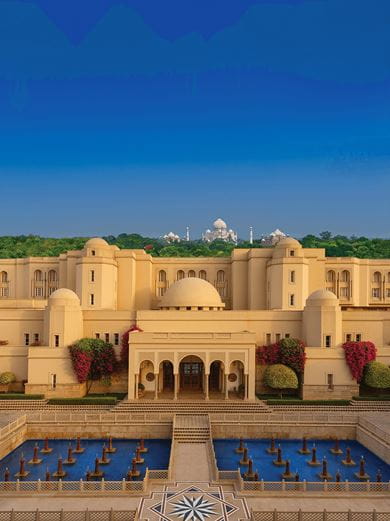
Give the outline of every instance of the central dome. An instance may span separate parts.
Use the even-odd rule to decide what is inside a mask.
[[[214,228],[219,229],[223,229],[227,228],[227,224],[220,218],[218,218],[213,224]]]
[[[217,290],[208,282],[202,279],[194,277],[188,277],[175,282],[166,292],[162,298],[160,304],[160,308],[165,309],[216,309],[221,310],[224,306],[224,305]]]

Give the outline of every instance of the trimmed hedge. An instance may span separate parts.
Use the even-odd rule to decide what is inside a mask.
[[[49,399],[47,404],[54,405],[114,405],[117,403],[117,399],[114,397],[92,397],[89,396],[81,398],[71,398]]]
[[[308,400],[290,399],[286,399],[271,399],[266,401],[267,405],[320,405],[345,406],[350,404],[350,400]]]
[[[40,394],[34,394],[14,393],[0,393],[0,400],[39,400],[44,399],[44,395]]]
[[[364,369],[364,383],[365,385],[374,389],[390,389],[390,367],[382,362],[372,361],[367,364]]]
[[[118,400],[123,400],[127,395],[127,393],[125,392],[120,393],[122,392],[114,393],[109,392],[105,393],[90,393],[85,397],[89,398],[89,397],[93,398],[108,397],[115,398]]]
[[[369,396],[371,395],[363,396],[355,396],[352,398],[356,401],[390,401],[390,395],[386,394],[382,395],[375,395]]]

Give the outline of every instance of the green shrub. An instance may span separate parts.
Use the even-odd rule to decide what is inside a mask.
[[[298,379],[296,373],[290,368],[282,364],[275,364],[267,367],[264,374],[264,382],[269,388],[280,390],[280,396],[282,396],[282,389],[298,389]]]
[[[390,395],[386,394],[380,395],[381,394],[377,395],[358,396],[354,396],[353,399],[356,401],[390,401]]]
[[[373,361],[368,363],[365,367],[364,372],[364,382],[367,386],[378,389],[385,389],[390,388],[390,367],[385,364],[375,361]]]
[[[4,372],[0,374],[0,384],[5,385],[10,384],[16,381],[16,377],[14,373],[12,372]]]
[[[44,395],[40,394],[34,394],[14,393],[2,393],[4,394],[0,394],[0,400],[39,400],[44,398]]]
[[[95,397],[88,396],[81,398],[65,398],[51,399],[47,402],[51,405],[114,405],[117,403],[117,399],[114,397]]]
[[[350,400],[306,400],[292,399],[288,399],[282,398],[284,399],[270,399],[266,401],[267,405],[306,405],[337,406],[346,406],[350,404]]]

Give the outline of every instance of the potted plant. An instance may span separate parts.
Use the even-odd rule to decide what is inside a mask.
[[[11,372],[4,372],[0,374],[0,392],[4,392],[4,393],[8,392],[10,384],[14,383],[16,380],[15,374]]]

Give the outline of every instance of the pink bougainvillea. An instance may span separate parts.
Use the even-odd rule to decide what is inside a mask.
[[[305,347],[304,343],[301,340],[292,338],[284,338],[276,343],[264,346],[259,346],[256,351],[256,359],[258,364],[270,365],[277,364],[283,364],[293,369],[298,375],[303,373],[306,360]]]
[[[345,352],[346,361],[350,369],[352,375],[355,380],[360,383],[363,377],[363,372],[364,368],[367,363],[376,359],[376,347],[372,342],[368,341],[362,341],[358,342],[347,342],[343,344],[343,348]]]
[[[90,371],[93,355],[89,352],[83,351],[77,348],[77,346],[72,346],[70,350],[72,363],[77,379],[79,383],[84,383],[88,380],[88,376]]]
[[[142,332],[142,330],[138,326],[134,324],[122,335],[121,342],[121,347],[120,358],[122,365],[126,368],[128,367],[129,349],[129,334],[133,332]]]

